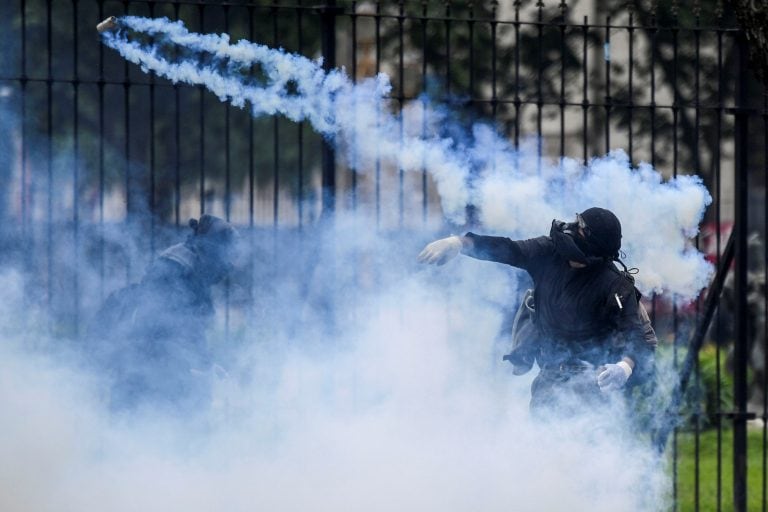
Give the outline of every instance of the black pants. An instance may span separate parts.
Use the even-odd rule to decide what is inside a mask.
[[[532,383],[530,407],[533,416],[539,418],[548,418],[553,417],[561,419],[589,413],[608,406],[611,398],[608,394],[602,392],[597,385],[597,369],[575,370],[542,369]]]

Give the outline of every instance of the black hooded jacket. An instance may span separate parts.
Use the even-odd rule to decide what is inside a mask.
[[[577,358],[597,365],[616,362],[624,356],[630,357],[636,364],[635,371],[642,373],[650,368],[654,347],[649,345],[643,337],[643,326],[638,316],[638,298],[633,284],[617,270],[613,262],[604,261],[581,268],[574,268],[556,251],[553,240],[548,236],[516,241],[504,237],[484,236],[469,233],[465,235],[473,241],[472,248],[464,248],[464,253],[474,258],[503,263],[526,270],[532,277],[535,287],[534,302],[536,313],[536,326],[541,336],[541,351],[538,357],[540,365],[560,364]]]

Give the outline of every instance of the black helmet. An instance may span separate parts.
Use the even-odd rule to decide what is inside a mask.
[[[232,270],[235,257],[237,241],[240,236],[233,225],[221,218],[204,213],[199,220],[190,219],[189,224],[193,231],[187,241],[188,246],[198,255],[199,263],[198,271],[207,283],[212,283],[218,282]]]
[[[198,237],[204,237],[207,242],[217,244],[232,244],[236,239],[238,235],[236,230],[233,225],[221,218],[208,214],[203,214],[199,220],[194,219],[190,219],[189,225],[193,230],[193,236]]]
[[[621,225],[619,219],[609,210],[597,207],[592,207],[577,215],[577,221],[584,234],[583,247],[584,252],[594,256],[604,257],[613,259],[618,258],[618,254],[621,247]]]

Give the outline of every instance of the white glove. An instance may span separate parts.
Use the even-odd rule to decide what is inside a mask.
[[[460,252],[463,245],[460,237],[455,235],[447,238],[437,240],[427,245],[418,256],[418,261],[422,263],[442,265],[457,256]]]
[[[622,360],[616,364],[606,364],[603,371],[598,375],[597,380],[598,385],[601,391],[608,391],[621,389],[626,383],[632,372],[631,366],[626,362]]]

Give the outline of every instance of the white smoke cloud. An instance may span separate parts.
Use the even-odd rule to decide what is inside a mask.
[[[382,510],[656,511],[667,508],[667,475],[653,448],[630,435],[624,417],[589,418],[606,428],[565,421],[547,424],[531,421],[527,407],[531,375],[515,378],[501,356],[509,347],[496,340],[508,298],[517,295],[515,270],[462,257],[443,268],[415,268],[413,260],[425,239],[406,237],[394,241],[379,237],[362,217],[336,220],[337,231],[312,254],[319,268],[307,294],[293,288],[293,257],[271,277],[270,315],[260,315],[258,324],[243,333],[226,366],[230,377],[219,380],[213,406],[193,417],[109,413],[99,380],[82,371],[56,340],[20,321],[31,316],[45,323],[44,314],[27,311],[23,275],[9,270],[0,275],[0,329],[6,338],[0,348],[0,510],[190,510]],[[486,228],[520,237],[546,233],[552,218],[571,218],[574,212],[596,204],[613,209],[623,221],[628,263],[641,266],[640,283],[647,289],[664,290],[691,297],[704,285],[709,269],[687,244],[710,198],[695,177],[666,182],[647,165],[633,171],[621,151],[596,160],[586,168],[570,158],[555,163],[540,161],[531,148],[512,149],[490,126],[477,125],[469,142],[438,137],[442,114],[413,103],[402,115],[415,118],[400,139],[399,124],[384,102],[390,86],[383,75],[354,86],[340,70],[325,74],[319,63],[248,42],[230,44],[227,36],[190,34],[180,23],[121,17],[122,26],[222,57],[243,65],[260,62],[272,82],[248,87],[232,68],[201,68],[196,62],[172,62],[116,32],[104,38],[125,57],[169,78],[207,85],[221,98],[265,115],[282,114],[294,120],[304,119],[353,153],[362,173],[378,155],[408,170],[427,169],[438,184],[445,213],[459,221],[467,202],[478,204]],[[313,323],[325,314],[310,299],[325,296],[336,319],[331,330]],[[422,117],[426,115],[428,139],[421,134]],[[290,80],[300,93],[284,94]],[[85,284],[99,281],[96,275],[82,277]],[[277,246],[282,259],[292,248]]]
[[[689,243],[711,198],[698,177],[683,176],[667,181],[646,163],[633,170],[626,153],[618,149],[583,166],[568,157],[554,163],[538,157],[533,146],[515,148],[489,125],[476,124],[468,141],[442,136],[441,126],[451,122],[447,116],[422,101],[407,106],[402,114],[406,128],[401,131],[399,118],[390,112],[386,97],[392,87],[384,74],[354,84],[342,70],[323,71],[322,62],[243,40],[231,44],[228,34],[198,34],[187,31],[182,22],[128,16],[119,18],[119,30],[104,33],[103,41],[127,59],[169,80],[204,85],[220,98],[242,108],[247,105],[255,116],[281,114],[295,121],[308,120],[316,130],[350,151],[350,160],[360,173],[372,168],[377,161],[387,162],[407,171],[427,170],[436,183],[446,217],[457,224],[464,223],[465,206],[470,202],[479,208],[485,228],[511,236],[528,237],[547,233],[552,219],[570,220],[576,212],[595,205],[612,209],[623,223],[623,245],[629,264],[639,268],[638,285],[643,292],[671,293],[680,301],[692,300],[705,286],[713,269]],[[203,64],[193,55],[177,61],[159,51],[162,44],[179,45],[192,52],[214,56],[213,63]],[[259,84],[246,76],[253,64],[258,64],[266,78]],[[154,47],[130,38],[142,33],[154,37]]]
[[[342,313],[350,320],[331,338],[308,340],[313,331],[301,329],[291,338],[251,339],[229,370],[231,379],[222,385],[216,406],[193,417],[109,414],[96,381],[60,362],[60,352],[50,348],[34,354],[4,345],[0,356],[0,416],[5,434],[0,438],[1,509],[12,511],[82,510],[252,510],[256,508],[286,511],[385,510],[537,510],[653,511],[665,508],[666,476],[651,447],[629,441],[622,420],[602,432],[596,423],[533,423],[527,412],[529,376],[512,377],[494,340],[500,319],[500,308],[488,304],[514,291],[514,283],[502,267],[466,259],[457,263],[448,287],[440,270],[428,269],[395,278],[383,268],[385,285],[372,289]],[[337,239],[336,256],[345,261],[356,249],[354,236]],[[274,323],[294,321],[292,304],[282,304],[286,314]],[[358,226],[349,233],[366,237],[364,227]],[[476,279],[492,284],[480,290]]]
[[[692,300],[708,283],[713,268],[689,241],[697,234],[705,208],[713,201],[699,177],[683,175],[667,181],[647,163],[633,169],[624,150],[615,150],[605,156],[594,159],[586,166],[570,158],[564,158],[558,162],[538,161],[529,148],[522,148],[519,152],[503,151],[494,155],[495,165],[487,165],[476,184],[476,204],[481,205],[481,218],[484,225],[496,231],[526,238],[547,233],[552,218],[572,221],[575,214],[595,205],[612,210],[622,222],[622,249],[626,254],[625,263],[641,269],[636,278],[638,287],[645,293],[672,293],[681,301]],[[488,130],[483,130],[483,137],[494,137]]]

